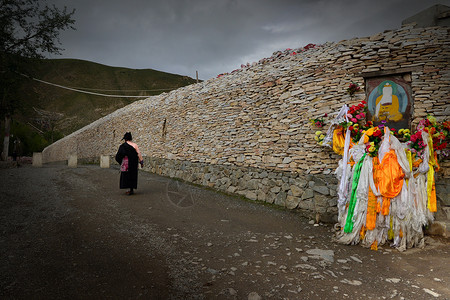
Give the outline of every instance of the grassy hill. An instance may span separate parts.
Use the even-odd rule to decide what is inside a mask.
[[[124,106],[142,98],[120,98],[99,96],[77,92],[42,83],[28,78],[22,86],[20,93],[20,108],[13,117],[11,133],[28,141],[23,152],[29,154],[34,151],[41,151],[43,147],[55,140],[76,130]],[[34,78],[59,85],[101,94],[150,96],[155,95],[195,83],[195,79],[185,76],[167,73],[149,69],[133,69],[117,67],[112,67],[87,61],[71,59],[53,59],[47,60],[30,61],[29,69],[30,75]]]

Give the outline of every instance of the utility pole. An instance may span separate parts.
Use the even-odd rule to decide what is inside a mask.
[[[199,83],[198,75],[198,71],[196,71],[196,83]]]

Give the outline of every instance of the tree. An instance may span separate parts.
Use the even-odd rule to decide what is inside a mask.
[[[65,6],[61,11],[54,5],[49,6],[42,0],[0,0],[0,121],[4,118],[5,126],[5,133],[2,157],[3,161],[8,157],[10,118],[17,106],[16,95],[17,86],[27,78],[22,75],[27,74],[25,66],[25,60],[31,58],[44,58],[45,53],[61,54],[62,48],[60,48],[61,43],[59,39],[60,31],[68,29],[76,29],[72,26],[75,22],[73,18],[75,10],[69,12]]]

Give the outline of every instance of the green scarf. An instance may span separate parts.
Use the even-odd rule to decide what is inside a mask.
[[[351,233],[353,230],[353,215],[357,200],[356,193],[357,188],[364,159],[367,153],[364,153],[364,154],[354,167],[353,179],[352,184],[352,188],[348,211],[346,222],[344,229],[345,234],[346,233]]]

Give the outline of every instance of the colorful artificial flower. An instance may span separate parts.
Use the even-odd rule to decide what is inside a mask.
[[[352,81],[349,85],[349,87],[347,89],[347,93],[351,96],[353,96],[356,92],[360,90],[360,88],[358,84],[353,82]]]
[[[437,126],[436,125],[437,122],[435,117],[430,115],[429,116],[428,114],[427,119],[433,126]]]
[[[422,133],[421,131],[417,131],[416,133],[410,136],[410,141],[407,143],[408,147],[412,150],[410,151],[418,156],[416,157],[423,159],[423,157],[424,151],[426,146],[422,138]]]
[[[324,121],[324,117],[325,117],[329,116],[325,113],[323,116],[323,117],[312,119],[310,119],[310,122],[314,125],[320,128],[324,126],[325,125]]]
[[[317,131],[316,130],[315,135],[314,139],[318,142],[318,144],[322,145],[323,141],[325,137],[325,136],[322,131]]]

